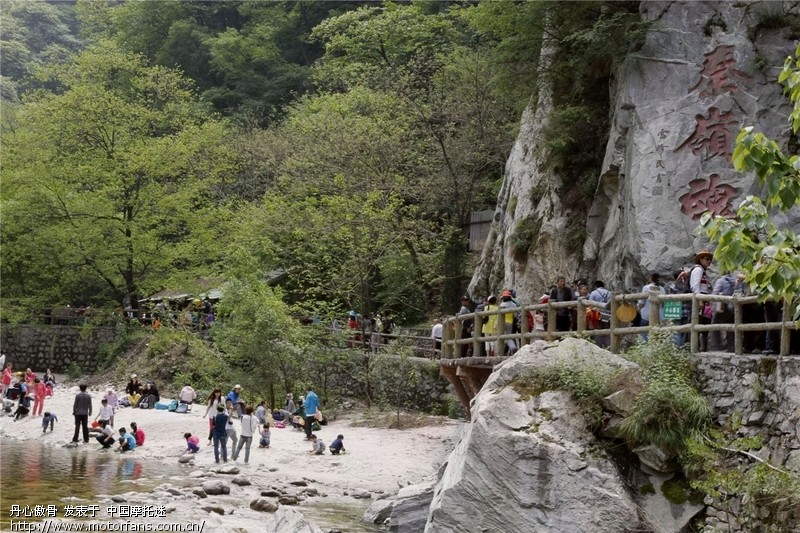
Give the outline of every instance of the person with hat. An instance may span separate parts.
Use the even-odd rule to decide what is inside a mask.
[[[287,393],[284,405],[279,411],[283,416],[285,420],[291,421],[293,415],[296,409],[292,393]]]
[[[230,400],[233,407],[236,411],[238,419],[243,416],[244,408],[244,404],[240,397],[241,389],[241,385],[236,384],[226,397],[226,399]]]
[[[506,335],[514,334],[514,324],[516,312],[506,312],[499,315],[503,318],[498,321],[497,329]],[[508,290],[503,290],[501,297],[501,303],[498,305],[501,310],[515,309],[519,306],[513,301],[512,291]],[[506,355],[513,355],[517,350],[517,342],[513,339],[505,339]]]
[[[713,258],[713,253],[707,250],[702,250],[696,254],[694,259],[695,265],[690,272],[689,279],[689,283],[690,291],[694,294],[711,294],[711,286],[707,274],[707,270],[711,265]],[[701,308],[699,320],[699,324],[710,324],[712,316],[712,309],[709,302],[704,302]],[[703,352],[707,351],[708,345],[708,332],[701,332],[699,335],[699,351]]]
[[[131,407],[136,407],[138,403],[141,398],[142,384],[139,382],[137,374],[132,374],[129,382],[126,387],[125,391],[127,395]]]

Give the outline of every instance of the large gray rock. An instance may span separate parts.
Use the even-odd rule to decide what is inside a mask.
[[[201,486],[202,490],[208,495],[213,495],[230,494],[230,486],[222,481],[215,480],[204,482]]]
[[[266,523],[264,531],[268,531],[276,533],[323,533],[323,530],[305,519],[303,515],[298,511],[281,505],[276,512],[270,515],[274,521],[271,525]]]
[[[363,516],[363,520],[368,523],[383,524],[389,517],[393,509],[395,502],[394,498],[387,498],[374,501],[365,512]],[[427,505],[425,508],[425,520],[427,517]]]
[[[662,490],[663,484],[671,479],[672,475],[650,475],[648,478],[653,490],[644,492],[640,490],[637,500],[643,514],[649,523],[656,524],[658,533],[682,533],[695,516],[705,509],[705,505],[692,503],[689,499],[682,503],[671,503],[664,495]]]
[[[254,500],[250,504],[250,508],[257,511],[265,512],[269,512],[271,513],[277,511],[279,506],[275,503],[265,498],[259,498]]]
[[[694,232],[704,209],[730,216],[745,197],[760,190],[753,176],[735,172],[731,163],[732,142],[741,127],[753,126],[785,146],[789,140],[788,102],[775,80],[786,57],[793,53],[796,44],[792,33],[775,22],[800,14],[797,2],[687,2],[640,2],[642,19],[655,21],[641,49],[627,56],[611,78],[611,125],[604,159],[595,165],[600,177],[584,225],[586,236],[582,246],[568,245],[564,230],[576,215],[564,205],[565,179],[545,160],[543,133],[553,108],[548,76],[539,76],[538,99],[521,117],[519,134],[507,161],[504,180],[498,195],[495,217],[469,291],[484,296],[502,287],[514,286],[523,302],[533,302],[560,273],[571,279],[582,275],[603,279],[611,290],[642,286],[647,271],[671,272],[687,263],[706,242]],[[525,220],[536,230],[527,258],[519,258],[509,244],[519,222]],[[800,211],[796,208],[786,217],[779,217],[777,224],[799,227]],[[549,68],[551,51],[542,52],[542,70]]]
[[[430,482],[408,486],[400,489],[394,499],[394,504],[390,512],[388,523],[389,531],[400,533],[412,533],[422,531],[426,524],[436,482]]]
[[[526,530],[542,532],[587,531],[606,533],[627,531],[639,523],[637,509],[615,467],[596,444],[594,436],[585,429],[585,423],[574,403],[564,391],[549,391],[524,401],[510,384],[517,375],[535,367],[552,363],[560,358],[591,358],[594,363],[625,367],[634,365],[582,340],[568,339],[553,347],[540,343],[524,347],[517,355],[500,365],[474,400],[471,422],[448,460],[448,464],[435,490],[425,533],[508,531],[524,523]]]
[[[604,410],[609,411],[620,416],[625,417],[629,416],[634,410],[636,401],[636,396],[630,391],[626,389],[623,389],[612,394],[604,398],[602,403]]]
[[[642,467],[656,473],[667,473],[674,472],[676,467],[674,457],[669,453],[663,449],[655,445],[648,445],[635,448],[631,451],[638,456]]]

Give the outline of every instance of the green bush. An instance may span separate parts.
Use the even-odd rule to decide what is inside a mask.
[[[77,363],[73,362],[67,367],[66,371],[68,378],[72,380],[76,380],[82,376],[83,372],[80,366]]]
[[[703,431],[710,424],[712,411],[707,399],[700,393],[694,380],[688,352],[675,346],[670,333],[657,331],[650,335],[648,342],[635,346],[627,356],[640,365],[645,381],[643,389],[637,398],[633,412],[621,422],[620,433],[635,444],[653,444],[678,453],[684,449],[686,439],[696,433]]]
[[[547,390],[562,390],[570,392],[580,407],[590,428],[598,428],[602,421],[602,399],[616,390],[615,385],[623,370],[594,357],[579,357],[560,358],[554,365],[535,369],[523,374],[511,384],[523,399],[536,396]]]
[[[534,217],[528,217],[518,221],[510,238],[510,247],[512,255],[518,260],[524,260],[527,256],[529,250],[534,243],[541,229],[542,220]]]
[[[143,329],[137,326],[131,328],[126,325],[117,326],[117,335],[114,341],[101,344],[97,351],[98,369],[105,369],[110,367],[136,343],[144,339],[148,338],[149,334],[148,330]]]

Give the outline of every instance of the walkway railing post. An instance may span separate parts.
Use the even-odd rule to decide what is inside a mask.
[[[577,333],[580,337],[586,329],[586,307],[582,298],[577,299]]]
[[[442,352],[441,357],[446,359],[453,358],[453,353],[452,346],[449,341],[451,340],[451,328],[453,325],[452,319],[446,321],[443,325],[441,346]]]
[[[649,316],[647,317],[649,322],[649,328],[648,333],[652,334],[655,327],[660,327],[661,323],[660,317],[661,317],[661,302],[658,297],[659,297],[660,291],[656,289],[650,288],[648,299],[649,301]]]
[[[781,356],[788,356],[790,352],[791,331],[790,326],[793,326],[792,315],[791,301],[788,299],[784,299],[783,306],[783,310],[781,314],[781,320],[780,353]]]
[[[552,303],[548,301],[547,314],[548,319],[547,330],[548,334],[547,338],[548,342],[553,340],[553,334],[556,330],[556,310],[552,307]]]
[[[743,310],[742,309],[742,305],[737,298],[734,302],[734,325],[735,329],[734,333],[735,345],[735,355],[743,355],[743,331],[738,328],[742,323]]]
[[[692,303],[690,321],[692,327],[690,333],[690,348],[692,353],[699,353],[699,333],[696,329],[696,327],[699,323],[699,316],[700,304],[697,293],[692,295]]]
[[[454,338],[454,357],[462,357],[462,345],[457,342],[458,340],[462,339],[463,325],[463,319],[457,315],[454,320],[454,332],[453,330]]]
[[[614,294],[612,293],[610,303],[611,308],[610,311],[610,351],[613,353],[620,353],[621,336],[615,332],[618,327],[619,329],[619,320],[617,316],[617,311],[619,307],[619,302]]]
[[[484,317],[480,315],[476,314],[474,318],[473,325],[473,348],[472,353],[474,357],[480,356],[482,352],[482,343],[480,339],[482,336]]]

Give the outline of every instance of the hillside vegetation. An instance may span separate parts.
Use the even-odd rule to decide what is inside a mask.
[[[463,228],[473,210],[492,209],[520,113],[536,90],[538,56],[545,40],[563,50],[552,70],[561,94],[550,141],[556,154],[574,151],[576,191],[604,140],[602,122],[593,131],[573,131],[557,125],[567,116],[607,116],[601,95],[610,66],[634,46],[640,33],[638,2],[311,2],[108,2],[80,0],[73,4],[3,0],[2,73],[3,226],[2,293],[5,310],[63,305],[128,306],[163,288],[192,290],[198,278],[236,279],[241,271],[278,280],[280,298],[294,315],[328,317],[354,310],[364,315],[389,310],[400,323],[416,322],[442,310],[450,311],[470,273],[471,261]]]

